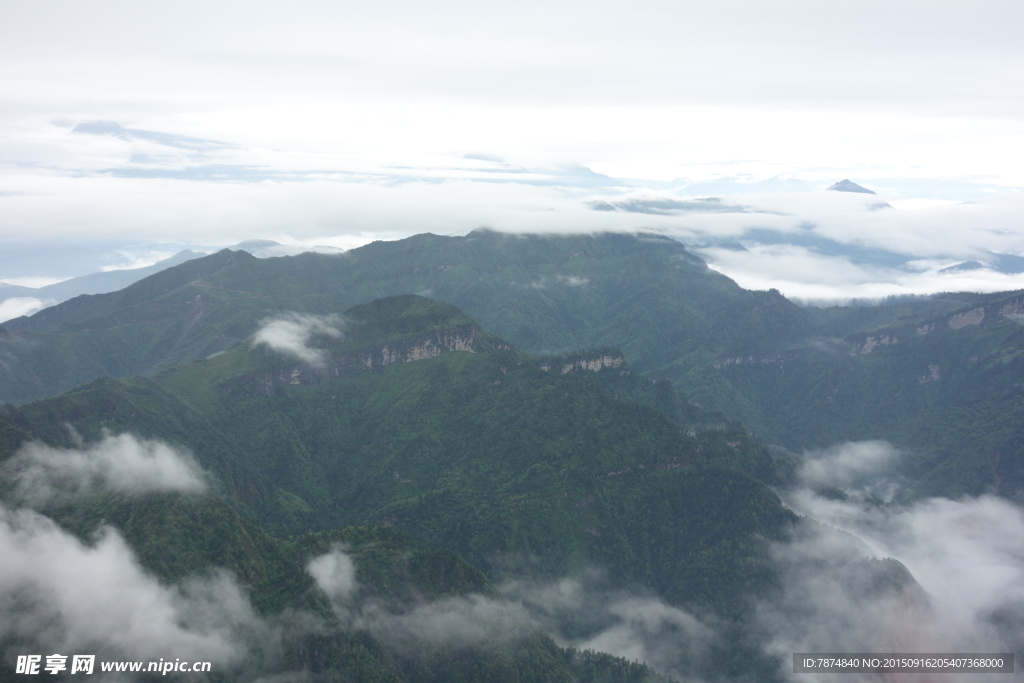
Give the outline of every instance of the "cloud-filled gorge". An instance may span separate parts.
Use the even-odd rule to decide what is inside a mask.
[[[891,497],[899,484],[889,475],[900,453],[884,441],[844,443],[809,456],[801,472],[804,485],[784,493],[786,504],[811,519],[794,538],[773,548],[773,557],[782,579],[777,593],[758,602],[758,620],[769,640],[768,649],[778,657],[786,673],[793,652],[1022,652],[1024,638],[1024,509],[1010,501],[992,496],[924,499],[906,503],[887,502],[878,495]],[[855,681],[851,674],[833,675],[790,674],[794,681]]]

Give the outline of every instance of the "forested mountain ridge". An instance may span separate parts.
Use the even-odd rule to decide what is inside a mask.
[[[533,357],[519,352],[450,305],[402,295],[322,316],[285,315],[265,321],[252,343],[145,378],[101,379],[57,397],[1,411],[0,428],[6,505],[30,503],[84,539],[103,522],[123,534],[147,570],[169,581],[183,580],[212,566],[225,567],[242,581],[267,620],[287,609],[307,609],[327,620],[337,612],[315,589],[308,565],[340,544],[355,558],[361,589],[385,602],[395,619],[450,595],[471,604],[506,605],[492,581],[544,582],[599,575],[606,591],[636,590],[648,600],[665,601],[660,611],[691,609],[715,621],[717,637],[692,635],[714,658],[679,649],[670,669],[703,672],[714,678],[772,680],[777,663],[757,651],[758,634],[749,627],[749,596],[765,592],[774,582],[768,546],[799,526],[765,482],[774,478],[774,463],[764,446],[735,426],[702,431],[700,424],[721,421],[685,404],[667,385],[643,380],[611,349],[559,357]],[[317,671],[386,671],[395,680],[492,680],[604,680],[652,677],[651,671],[617,660],[559,650],[530,620],[522,638],[475,645],[454,660],[448,640],[410,656],[392,642],[397,625],[387,616],[388,632],[342,628],[326,638],[290,626],[271,671],[296,664]],[[192,454],[205,479],[206,494],[61,489],[59,476],[37,491],[29,485],[49,476],[32,454],[61,461],[43,446],[72,452],[125,445],[163,443]],[[571,642],[582,642],[616,624],[615,614],[559,616],[558,628]],[[650,407],[614,400],[613,394],[671,408],[672,418]],[[294,331],[293,323],[309,331],[296,346]],[[473,674],[458,667],[473,661]]]
[[[675,240],[653,235],[510,235],[480,230],[463,237],[418,236],[394,242],[377,242],[341,255],[306,254],[264,260],[226,251],[170,269],[114,294],[79,298],[5,325],[0,334],[0,399],[24,403],[99,377],[145,374],[224,351],[250,338],[264,318],[282,310],[327,314],[386,295],[420,293],[455,304],[515,346],[531,353],[563,353],[575,349],[617,347],[635,370],[649,377],[668,379],[694,403],[743,423],[767,441],[795,451],[850,439],[885,438],[916,449],[916,461],[905,464],[920,493],[1012,493],[1024,487],[1024,463],[1019,462],[1020,389],[1014,378],[1022,374],[1019,294],[955,294],[893,302],[885,305],[826,309],[799,308],[776,292],[750,292],[710,269]],[[970,444],[970,458],[959,455]]]
[[[746,395],[759,397],[761,415],[779,441],[795,446],[824,447],[838,441],[882,438],[914,449],[902,472],[912,481],[915,495],[975,495],[991,492],[1015,495],[1024,490],[1022,407],[1024,403],[1024,328],[1021,324],[1024,294],[1014,292],[982,295],[949,294],[889,307],[816,311],[822,335],[805,346],[783,354],[729,358],[714,364],[723,379]]]
[[[19,402],[53,393],[100,375],[142,374],[224,350],[250,336],[263,316],[282,310],[317,312],[337,311],[383,296],[413,292],[456,304],[516,346],[539,354],[613,345],[641,363],[641,372],[663,357],[677,362],[679,353],[740,351],[796,333],[804,313],[777,294],[746,292],[687,252],[681,244],[666,238],[608,234],[593,236],[514,236],[478,230],[463,238],[422,235],[396,242],[374,243],[339,256],[313,254],[258,260],[243,252],[223,252],[162,272],[114,294],[77,298],[31,316],[7,322],[6,349],[12,357],[4,367],[3,398]],[[33,381],[14,382],[19,369]],[[653,327],[658,337],[636,332]],[[89,338],[69,341],[74,332]]]
[[[169,369],[150,378],[102,379],[55,398],[6,410],[9,425],[55,445],[73,446],[74,438],[100,439],[103,429],[155,436],[189,447],[230,487],[227,495],[261,523],[280,530],[317,524],[378,523],[396,517],[415,491],[494,489],[490,495],[507,498],[512,509],[520,488],[536,474],[545,488],[578,486],[582,480],[620,482],[642,474],[718,464],[741,475],[771,480],[773,461],[763,447],[734,427],[691,436],[656,410],[611,400],[606,386],[634,397],[657,388],[634,376],[619,356],[607,363],[610,352],[566,357],[564,362],[526,356],[483,332],[456,308],[414,296],[385,299],[349,310],[340,326],[347,330],[345,340],[323,339],[325,355],[311,364],[260,346],[243,345],[215,357]],[[562,480],[556,469],[531,474],[531,468],[554,467],[549,461],[586,476]],[[331,453],[369,450],[354,464]],[[470,487],[440,475],[453,466]],[[384,503],[368,502],[363,513],[356,513],[367,490]],[[490,455],[484,468],[477,450],[484,446]],[[263,492],[289,493],[275,502]],[[553,449],[560,455],[545,459],[541,453]],[[707,419],[691,408],[691,420]],[[418,320],[432,326],[413,329]],[[397,324],[380,324],[383,317]]]

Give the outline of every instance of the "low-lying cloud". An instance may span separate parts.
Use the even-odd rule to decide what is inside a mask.
[[[880,300],[889,296],[934,294],[945,292],[967,291],[987,293],[1024,288],[1024,275],[1004,273],[985,267],[968,270],[948,270],[952,266],[973,257],[966,251],[962,258],[909,259],[900,267],[858,262],[848,257],[822,254],[803,246],[788,244],[765,244],[749,243],[744,250],[714,246],[694,249],[714,269],[731,278],[744,288],[754,290],[777,289],[791,299],[818,305],[841,304],[855,299],[867,301]]]
[[[30,315],[54,303],[53,301],[45,301],[41,299],[33,297],[10,297],[0,301],[0,323],[20,317]]]
[[[314,347],[315,343],[325,340],[337,340],[343,337],[342,329],[343,321],[339,315],[318,315],[293,312],[288,312],[262,321],[260,329],[252,337],[252,346],[264,346],[276,352],[293,357],[305,363],[316,365],[322,363],[326,355],[323,349]]]
[[[719,635],[712,624],[650,595],[642,595],[608,588],[600,572],[585,572],[578,577],[549,582],[511,580],[499,587],[506,599],[522,604],[540,627],[547,631],[560,645],[585,650],[592,650],[643,663],[660,672],[685,680],[691,680],[710,665],[709,653]]]
[[[352,561],[342,548],[335,547],[328,553],[312,559],[306,566],[321,590],[330,598],[335,613],[344,627],[368,632],[406,653],[442,646],[475,647],[507,642],[532,632],[547,632],[562,646],[593,650],[644,663],[657,670],[684,677],[706,664],[706,655],[715,637],[714,631],[691,614],[649,595],[643,596],[601,588],[603,577],[595,571],[578,578],[565,578],[556,581],[510,580],[500,587],[501,598],[474,594],[453,596],[399,608],[376,599],[361,599]]]
[[[624,597],[607,605],[607,612],[614,622],[595,636],[573,643],[578,649],[599,651],[632,661],[640,661],[659,671],[680,675],[702,665],[706,650],[710,645],[714,634],[709,628],[684,610],[669,605],[655,598]]]
[[[139,494],[149,492],[202,493],[208,488],[202,471],[189,453],[160,441],[140,438],[126,433],[119,435],[108,435],[96,443],[75,448],[58,448],[37,442],[26,443],[3,467],[4,474],[15,482],[15,498],[34,505],[44,504],[57,499],[78,498],[100,492]]]
[[[306,633],[329,634],[332,626],[306,612],[284,613],[270,619],[256,615],[245,591],[230,573],[218,569],[168,585],[144,570],[118,530],[101,527],[89,542],[80,540],[37,511],[0,507],[0,619],[0,641],[5,659],[26,651],[97,655],[100,660],[174,661],[210,661],[219,672],[242,672],[277,662],[285,639]],[[489,647],[538,632],[548,632],[562,644],[641,661],[661,671],[682,675],[697,667],[715,633],[690,614],[654,598],[602,591],[582,580],[566,579],[550,583],[524,582],[505,584],[501,597],[470,594],[400,605],[361,595],[354,562],[342,547],[308,560],[307,570],[329,598],[340,621],[332,628],[366,632],[400,652],[415,655],[437,647]],[[586,624],[586,634],[564,639],[559,632],[566,621]]]
[[[809,451],[804,454],[804,462],[798,473],[801,481],[810,486],[830,486],[844,488],[878,483],[880,475],[891,470],[892,466],[898,461],[900,451],[890,443],[878,440],[842,443],[820,451]]]
[[[853,535],[827,526],[808,521],[791,541],[774,547],[773,558],[781,580],[777,593],[760,599],[756,613],[757,626],[764,635],[766,652],[778,659],[780,673],[797,681],[831,681],[833,677],[808,674],[791,675],[792,653],[861,652],[947,652],[954,643],[939,642],[926,625],[932,621],[929,601],[898,562],[871,558],[869,548]],[[845,673],[843,680],[863,680]]]
[[[15,654],[30,652],[90,654],[109,659],[209,661],[219,668],[239,663],[246,653],[248,641],[265,626],[254,614],[247,597],[228,573],[216,571],[169,587],[142,569],[118,531],[103,527],[89,545],[58,527],[53,521],[31,510],[14,510],[0,505],[0,608],[0,641],[19,650]]]
[[[342,547],[333,547],[330,552],[312,559],[307,563],[307,570],[330,600],[335,614],[344,627],[368,632],[400,650],[412,652],[428,647],[452,645],[463,647],[506,642],[538,627],[525,608],[518,603],[475,594],[455,596],[397,609],[376,599],[360,599],[354,562]]]
[[[450,597],[416,606],[406,612],[394,613],[375,601],[363,605],[353,623],[354,628],[368,631],[382,640],[402,650],[414,652],[423,648],[451,645],[460,647],[479,646],[509,642],[539,628],[537,623],[523,605],[515,602],[492,598],[477,594]]]
[[[805,484],[838,486],[846,495],[821,495],[803,487],[783,493],[784,501],[797,512],[811,518],[788,542],[774,545],[773,555],[780,577],[779,591],[758,602],[758,622],[766,639],[768,651],[779,658],[781,673],[795,681],[859,680],[847,673],[841,676],[791,674],[791,655],[795,652],[1024,652],[1024,509],[1010,501],[992,496],[956,499],[934,498],[905,504],[883,503],[874,495],[861,495],[886,486],[879,483],[899,454],[884,441],[842,445],[821,452],[800,471]]]
[[[589,284],[590,280],[586,277],[557,275],[557,281],[571,287],[582,287]]]
[[[307,571],[314,579],[318,587],[335,603],[346,603],[350,601],[356,588],[355,565],[350,556],[340,547],[334,547],[329,553],[313,558],[307,565]]]

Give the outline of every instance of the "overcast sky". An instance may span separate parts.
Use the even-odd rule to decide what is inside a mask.
[[[477,2],[173,2],[41,0],[6,4],[0,26],[0,239],[67,237],[228,244],[254,237],[345,247],[427,231],[459,235],[481,225],[510,230],[660,229],[671,234],[715,233],[720,217],[668,217],[592,210],[587,202],[618,197],[707,196],[786,190],[813,193],[846,176],[875,190],[918,226],[921,211],[967,201],[996,206],[990,236],[1006,233],[1007,214],[1020,215],[1024,170],[1023,5],[1008,0],[848,2],[726,0],[712,3],[563,1]],[[805,221],[804,200],[796,196],[781,212],[793,217],[788,228]],[[963,221],[941,218],[934,229],[953,233]],[[1019,235],[1007,247],[1024,253]],[[816,223],[823,212],[811,202]]]

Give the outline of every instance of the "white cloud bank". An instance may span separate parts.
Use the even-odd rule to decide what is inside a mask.
[[[373,599],[361,599],[354,564],[343,548],[337,547],[307,563],[307,569],[323,592],[330,598],[335,612],[344,628],[365,630],[393,646],[411,652],[442,646],[476,647],[509,642],[530,632],[548,632],[560,645],[593,650],[644,663],[657,670],[684,677],[706,663],[705,658],[716,633],[692,615],[651,596],[639,596],[620,591],[610,592],[593,585],[601,580],[597,572],[581,579],[567,578],[549,583],[530,580],[509,581],[500,587],[501,599],[475,594],[453,596],[398,608]],[[589,624],[589,636],[568,641],[559,634],[566,622]]]
[[[307,563],[307,570],[318,586],[330,599],[336,615],[344,627],[369,632],[393,646],[409,651],[448,645],[474,646],[507,642],[538,626],[519,603],[474,594],[455,596],[410,606],[400,612],[373,599],[360,600],[354,562],[342,547],[333,547],[330,552],[312,559]]]
[[[342,318],[337,315],[318,315],[289,312],[262,321],[261,326],[252,339],[252,346],[264,346],[276,352],[293,357],[305,363],[316,365],[322,363],[326,354],[322,349],[315,348],[312,344],[317,341],[342,339]]]
[[[342,547],[335,547],[328,553],[311,559],[307,564],[307,571],[314,579],[318,587],[335,603],[349,603],[357,586],[354,562]]]
[[[222,182],[156,178],[77,177],[65,179],[47,176],[43,184],[27,177],[9,179],[24,191],[1,198],[0,236],[38,236],[41,224],[88,234],[138,237],[138,225],[148,225],[154,238],[171,235],[184,246],[204,250],[258,237],[315,249],[320,245],[349,249],[377,239],[396,239],[419,233],[464,234],[480,226],[511,232],[565,233],[654,230],[692,244],[705,244],[697,252],[714,267],[749,289],[775,288],[796,299],[831,301],[948,291],[1000,291],[1024,288],[1024,276],[985,268],[956,272],[942,270],[965,260],[985,260],[988,252],[1024,255],[1024,194],[996,194],[973,202],[915,208],[870,210],[869,206],[888,197],[826,191],[733,194],[728,201],[746,209],[736,213],[690,211],[674,215],[592,210],[587,202],[651,196],[687,201],[685,184],[654,190],[632,187],[594,187],[583,184],[585,176],[550,177],[552,185],[530,185],[519,181],[344,176],[257,182]],[[759,243],[750,230],[772,230],[794,238],[794,243]],[[723,248],[721,239],[744,243],[748,250]],[[880,260],[871,251],[889,252]],[[821,239],[836,249],[820,247]]]
[[[100,491],[134,494],[150,492],[167,492],[200,493],[208,489],[204,474],[190,454],[160,441],[140,438],[126,433],[117,436],[109,435],[91,445],[68,449],[58,448],[35,442],[24,445],[3,467],[5,473],[15,481],[15,496],[31,504],[44,504],[52,500],[83,497]]]
[[[608,590],[600,573],[591,571],[577,577],[548,582],[528,580],[511,580],[499,587],[506,598],[524,606],[539,627],[547,631],[559,645],[584,650],[592,650],[643,663],[660,672],[674,676],[681,680],[693,680],[694,673],[712,665],[709,654],[719,635],[711,624],[696,617],[685,610],[671,605],[652,595],[640,595],[621,590]],[[573,624],[576,631],[583,627],[588,634],[569,639],[562,635],[565,624]]]
[[[797,474],[805,484],[813,486],[825,485],[844,488],[863,484],[867,481],[875,481],[898,460],[900,450],[887,442],[879,440],[842,443],[820,451],[808,452],[804,454],[805,461]]]
[[[777,594],[759,601],[759,623],[769,641],[769,650],[779,658],[781,672],[795,682],[844,681],[859,680],[849,674],[834,676],[790,673],[793,652],[1024,652],[1024,509],[1013,502],[992,496],[955,500],[934,498],[903,505],[887,504],[858,494],[866,480],[868,490],[885,486],[879,481],[899,454],[882,441],[840,445],[823,452],[803,467],[805,482],[854,487],[847,498],[824,497],[802,488],[785,493],[783,498],[794,510],[824,524],[810,523],[791,541],[774,546],[774,558],[782,580]],[[895,558],[910,572],[916,584],[894,563],[880,558]]]
[[[210,661],[218,668],[238,663],[245,654],[252,634],[262,628],[244,593],[227,573],[219,572],[193,578],[175,586],[165,585],[143,570],[119,533],[109,528],[100,529],[93,544],[82,543],[42,515],[28,510],[12,510],[0,505],[0,603],[0,640],[25,646],[19,654],[34,652],[87,653],[108,659]]]
[[[353,622],[353,628],[366,630],[388,643],[405,650],[415,652],[427,647],[449,646],[476,647],[506,643],[537,629],[538,625],[523,605],[515,602],[491,598],[477,594],[450,597],[416,606],[405,612],[395,613],[373,601],[363,606]]]
[[[950,256],[932,259],[930,263],[923,258],[899,268],[857,263],[843,256],[825,255],[801,246],[782,244],[775,245],[751,244],[744,250],[709,247],[695,250],[713,268],[729,277],[746,289],[757,290],[777,289],[792,300],[824,304],[841,303],[856,299],[871,301],[890,296],[923,295],[960,291],[989,293],[1024,289],[1024,273],[1007,274],[988,268],[960,271],[941,271],[974,257],[969,251],[962,251],[960,258]],[[1011,253],[1018,254],[1016,246]]]
[[[53,301],[46,301],[33,297],[11,297],[6,299],[0,300],[0,323],[22,316],[30,315],[54,303]]]
[[[701,664],[714,635],[712,630],[684,610],[669,605],[655,598],[625,597],[607,604],[607,612],[614,622],[599,633],[573,645],[580,650],[595,650],[633,661],[640,661],[659,671],[681,676]]]

